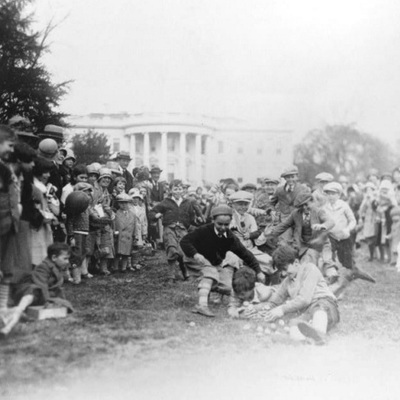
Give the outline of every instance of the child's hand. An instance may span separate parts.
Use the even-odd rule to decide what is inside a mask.
[[[162,213],[156,213],[155,216],[156,219],[158,219],[162,217]]]
[[[312,229],[317,230],[315,231],[319,231],[325,229],[324,225],[322,224],[314,224],[313,226],[312,224]]]
[[[250,239],[250,234],[251,233],[247,232],[243,234],[243,238],[246,240]]]
[[[76,246],[76,242],[75,238],[71,238],[70,241],[69,245],[72,247],[75,247]]]
[[[262,272],[261,272],[257,274],[257,280],[260,282],[265,284],[266,280],[266,277],[264,273]]]
[[[268,321],[273,321],[279,318],[282,318],[284,314],[284,313],[281,307],[277,307],[269,311],[268,312],[265,318],[267,322]]]

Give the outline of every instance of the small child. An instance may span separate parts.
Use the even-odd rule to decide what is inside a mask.
[[[138,270],[146,266],[144,261],[142,255],[144,248],[147,244],[148,222],[146,211],[146,208],[144,202],[144,198],[137,188],[133,188],[128,192],[132,199],[132,203],[129,203],[129,207],[135,215],[137,219],[137,240],[133,247],[132,252],[132,269]]]
[[[311,263],[305,263],[301,264],[298,258],[297,251],[286,244],[277,248],[273,254],[273,260],[276,267],[287,275],[283,282],[271,296],[268,301],[268,306],[270,310],[267,314],[267,321],[273,321],[288,315],[293,315],[299,317],[292,321],[292,325],[290,330],[291,338],[299,340],[303,340],[308,337],[313,339],[318,344],[325,344],[327,332],[337,324],[340,320],[338,307],[335,295],[331,291],[317,266]]]
[[[25,278],[17,284],[13,285],[12,298],[17,306],[9,309],[4,319],[3,317],[4,326],[0,328],[0,333],[4,335],[8,334],[18,322],[26,308],[31,305],[43,305],[49,307],[53,305],[62,306],[67,308],[69,312],[73,312],[73,308],[70,302],[65,299],[65,295],[62,287],[63,283],[63,271],[69,265],[70,249],[66,243],[57,242],[50,245],[47,249],[47,257],[39,264],[35,268],[30,276]]]
[[[91,278],[94,276],[88,273],[87,241],[89,233],[89,226],[90,204],[92,200],[93,187],[89,183],[81,182],[74,185],[74,190],[66,199],[66,203],[65,212],[67,217],[66,222],[67,235],[68,241],[71,247],[71,269],[72,279],[67,272],[66,276],[68,280],[75,284],[81,284],[81,278]]]
[[[246,302],[255,305],[265,302],[270,298],[275,289],[271,286],[267,286],[257,281],[256,274],[253,270],[247,267],[244,267],[234,271],[232,282],[232,291],[230,297],[228,311],[229,316],[233,318],[240,318],[243,310],[242,306],[244,306]]]
[[[138,233],[137,221],[137,217],[129,207],[129,203],[133,202],[132,199],[127,193],[122,193],[117,195],[115,200],[118,202],[118,210],[116,211],[116,215],[114,223],[114,231],[115,241],[116,257],[114,260],[114,272],[118,271],[119,267],[121,272],[126,272],[131,254],[133,242],[136,241]]]

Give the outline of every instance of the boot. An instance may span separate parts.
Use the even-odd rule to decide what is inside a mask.
[[[183,280],[187,280],[189,276],[188,271],[181,255],[180,257],[179,255],[178,260],[179,267],[183,277]]]

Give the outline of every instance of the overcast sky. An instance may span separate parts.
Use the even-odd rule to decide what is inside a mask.
[[[243,118],[270,128],[292,128],[299,137],[310,129],[320,127],[327,123],[355,123],[358,128],[391,141],[400,136],[400,0],[390,0],[175,0],[36,0],[34,10],[38,26],[43,27],[48,20],[62,21],[51,37],[51,52],[44,60],[57,81],[74,79],[70,92],[62,103],[62,110],[74,114],[85,114],[91,112],[122,112],[171,111]]]

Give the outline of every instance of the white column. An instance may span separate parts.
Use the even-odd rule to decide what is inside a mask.
[[[167,166],[168,149],[167,144],[168,132],[160,132],[161,136],[161,144],[160,163],[160,167],[164,172],[164,173],[166,177],[168,172],[167,170],[168,164]]]
[[[180,132],[180,175],[178,179],[186,180],[187,178],[186,173],[186,133],[184,132]]]
[[[133,166],[134,168],[136,165],[136,136],[133,134],[131,134],[130,137],[130,156],[132,160],[131,163]]]
[[[216,152],[214,151],[215,143],[212,143],[211,137],[208,134],[205,139],[205,166],[206,166],[204,179],[211,182],[216,181],[216,177],[214,176],[216,155]]]
[[[195,139],[195,179],[197,183],[197,185],[202,185],[202,165],[201,142],[202,138],[201,134],[196,134]]]
[[[144,137],[143,154],[143,164],[148,167],[152,167],[148,164],[150,164],[150,137],[148,132],[144,132],[146,133],[143,133]]]

